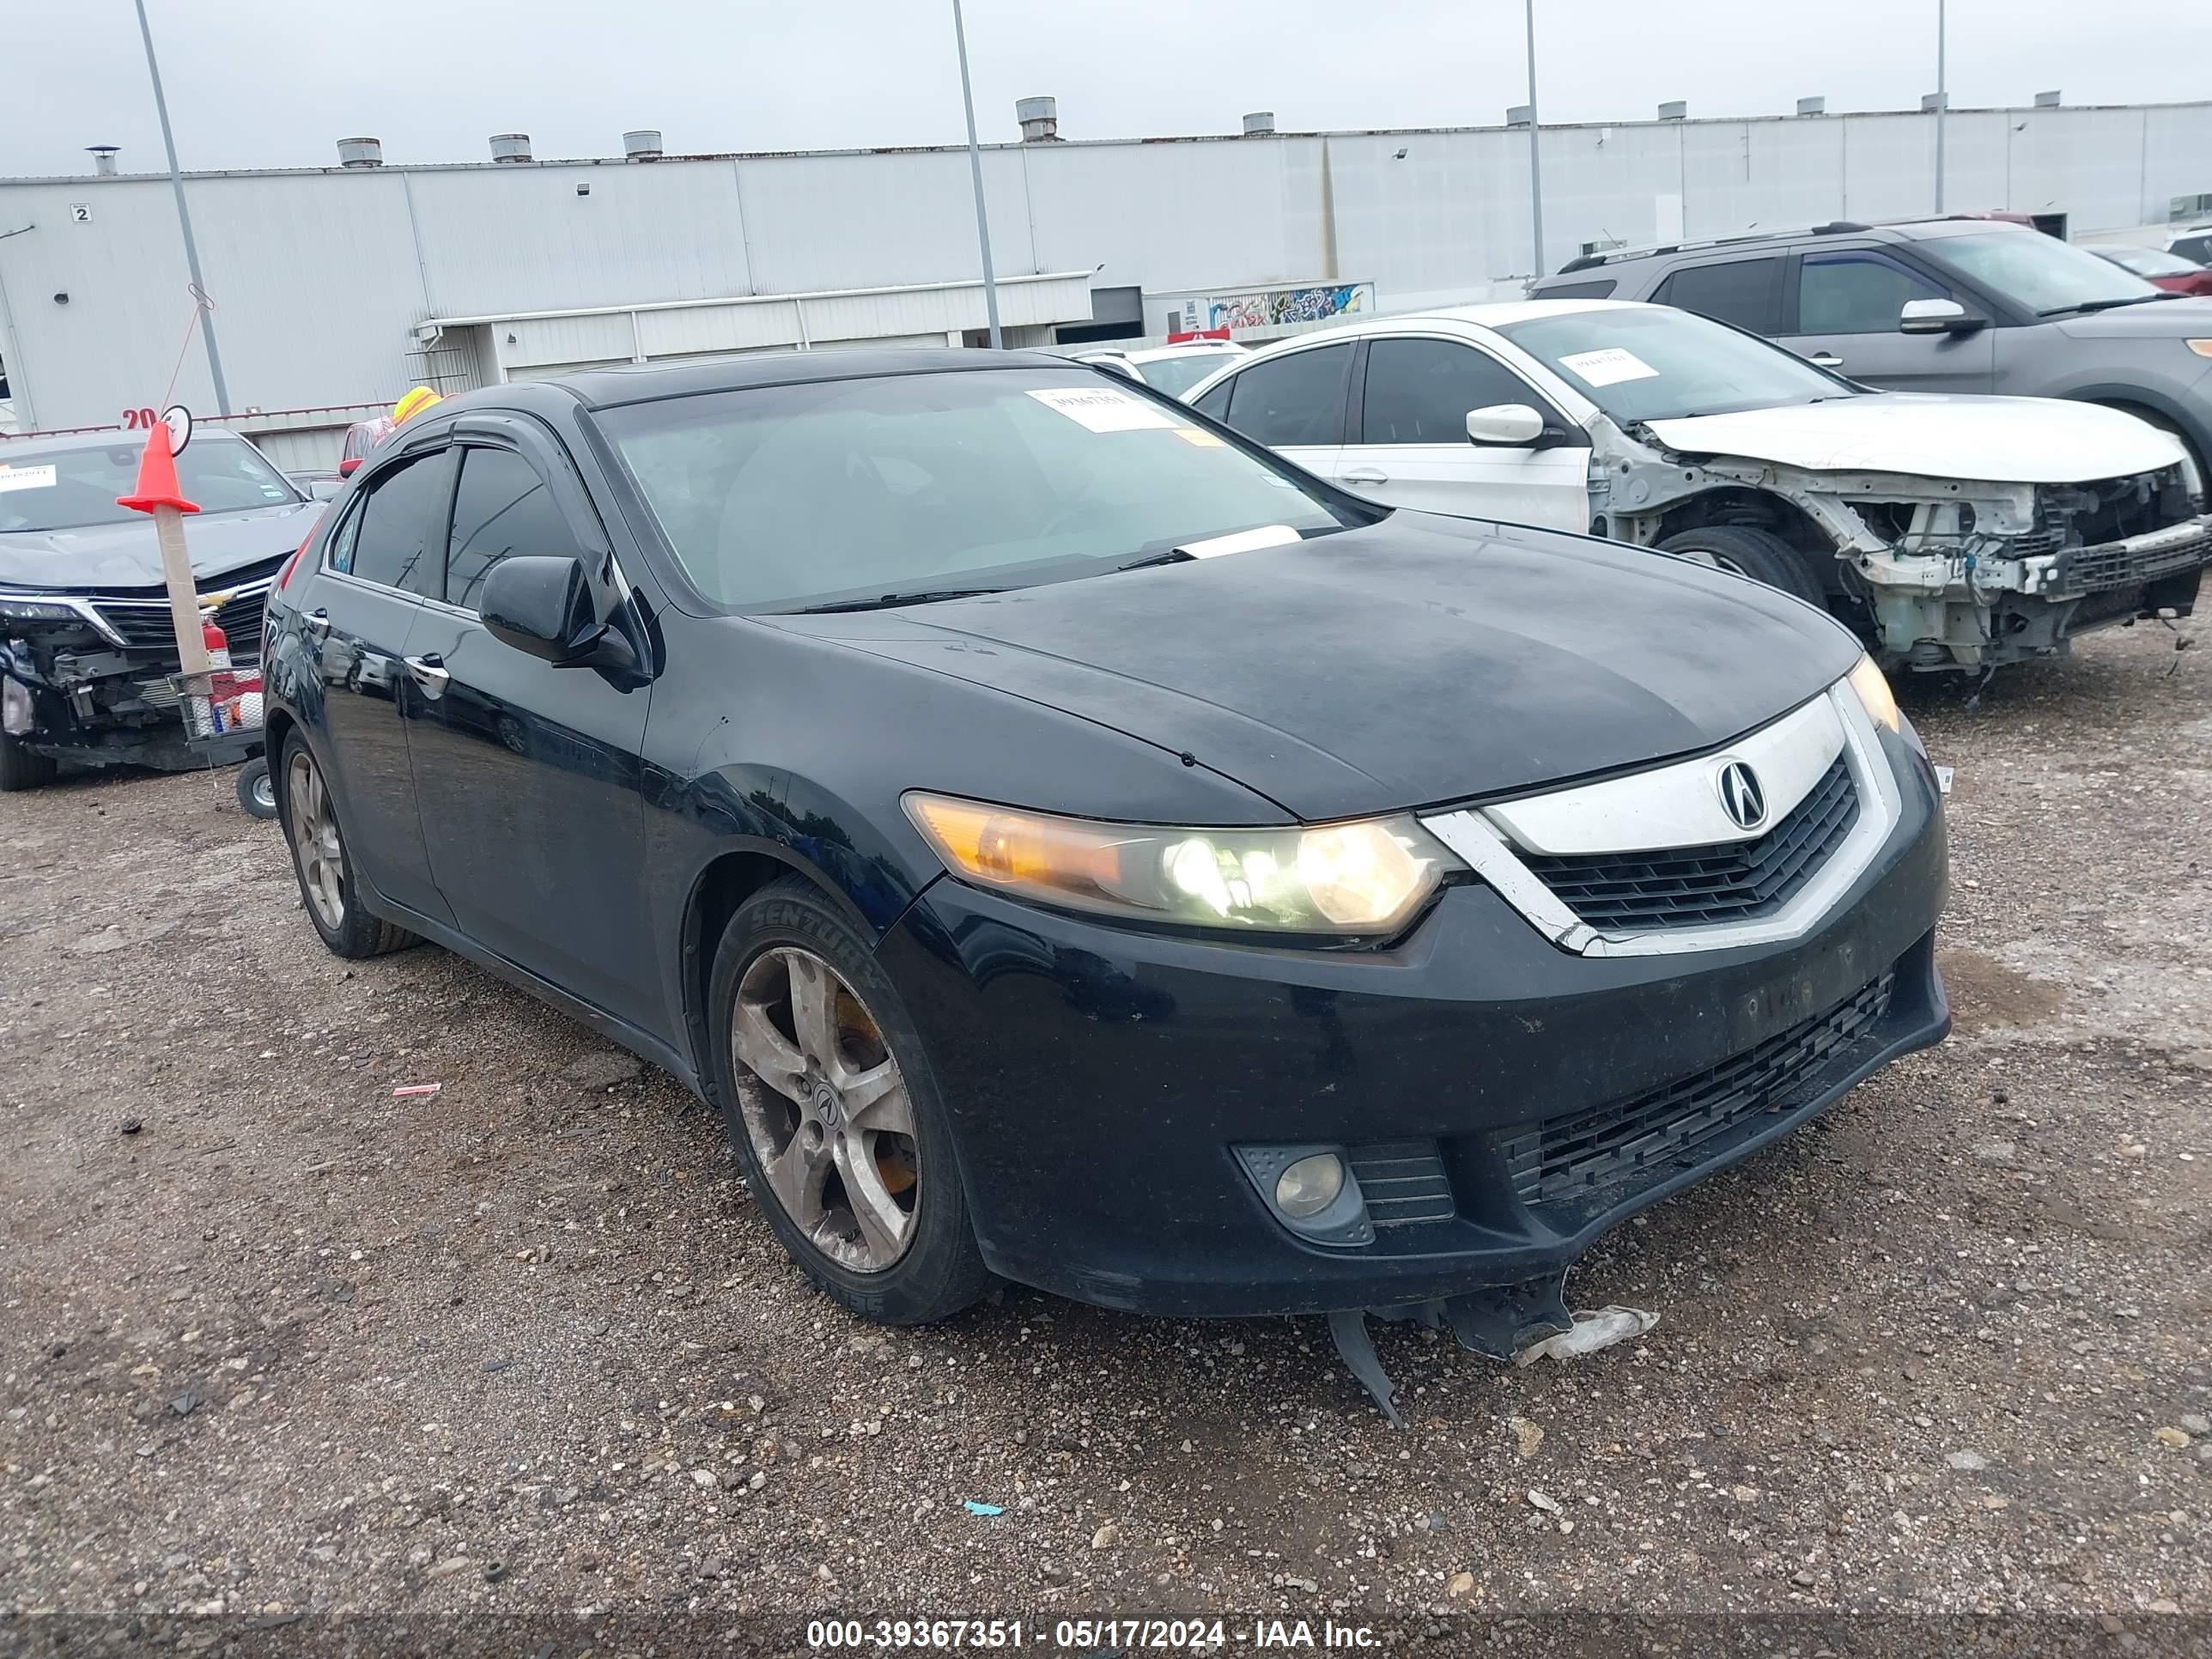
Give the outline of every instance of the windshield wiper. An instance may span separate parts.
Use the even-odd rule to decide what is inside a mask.
[[[974,587],[887,592],[875,598],[833,602],[804,607],[793,614],[817,614],[857,611],[913,605],[928,604],[1007,592],[1004,586]]]
[[[1115,567],[1118,572],[1183,562],[1194,562],[1195,556],[1182,547],[1170,547],[1160,552],[1146,555]]]
[[[2068,314],[2086,314],[2152,301],[2181,298],[2185,296],[2161,291],[2148,295],[2084,301],[2038,311],[2035,314],[2040,319]]]

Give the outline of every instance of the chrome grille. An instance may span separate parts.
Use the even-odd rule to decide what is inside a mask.
[[[1653,851],[1565,855],[1522,854],[1522,860],[1580,920],[1599,929],[1634,931],[1707,925],[1769,915],[1786,903],[1836,851],[1856,821],[1859,800],[1847,761],[1840,755],[1813,789],[1765,836],[1746,842]]]
[[[1695,1164],[1699,1146],[1770,1108],[1782,1106],[1828,1061],[1865,1034],[1886,1013],[1894,985],[1894,971],[1883,974],[1837,1007],[1807,1019],[1724,1062],[1675,1083],[1577,1116],[1535,1126],[1504,1143],[1502,1149],[1517,1195],[1529,1206],[1559,1202],[1664,1163]]]

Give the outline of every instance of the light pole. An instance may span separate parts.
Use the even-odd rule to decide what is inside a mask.
[[[1537,100],[1536,58],[1534,26],[1534,0],[1526,0],[1526,21],[1530,182],[1534,276],[1544,276],[1543,233],[1540,163],[1540,125]]]
[[[984,191],[960,0],[951,0],[961,75],[982,270],[982,277],[988,320],[989,343],[994,350],[1003,347]]]
[[[1939,216],[1944,210],[1945,184],[1945,126],[1948,112],[1948,92],[1946,77],[1947,0],[1937,0],[1938,23],[1937,77],[1934,207]]]
[[[143,0],[135,2],[178,211],[195,304],[201,307],[199,321],[218,412],[228,416],[232,411],[218,349],[211,308],[205,301],[205,290],[155,55]]]

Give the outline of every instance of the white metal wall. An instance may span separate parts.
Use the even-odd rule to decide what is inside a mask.
[[[197,176],[187,181],[235,406],[275,409],[391,398],[424,374],[410,331],[423,319],[973,279],[977,258],[965,154],[936,150]],[[1093,269],[1097,284],[1219,291],[1331,276],[1375,281],[1385,310],[1478,296],[1537,267],[1528,244],[1525,131],[1467,130],[998,147],[983,158],[995,252],[1001,274]],[[1548,270],[1592,239],[1715,235],[1756,226],[1902,216],[1932,207],[1933,118],[1897,113],[1551,127],[1542,134]],[[0,229],[37,228],[0,242],[0,344],[25,427],[112,422],[123,407],[160,400],[191,313],[167,180],[143,176],[0,182]],[[2066,211],[2081,228],[2155,222],[2172,195],[2212,189],[2212,102],[2153,107],[1955,112],[1948,124],[1948,205]],[[736,334],[692,339],[704,320],[654,322],[647,356],[745,348],[735,310],[716,313]],[[212,403],[201,353],[187,352],[175,394],[201,408]],[[568,361],[635,355],[624,340],[580,347]],[[872,333],[928,332],[894,317],[869,317]],[[481,355],[448,362],[465,378],[494,374]]]

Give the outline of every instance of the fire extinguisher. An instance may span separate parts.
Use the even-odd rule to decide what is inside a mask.
[[[210,703],[214,717],[212,723],[217,732],[223,728],[222,711],[236,693],[226,635],[209,614],[203,617],[203,641],[209,656],[211,669]]]

